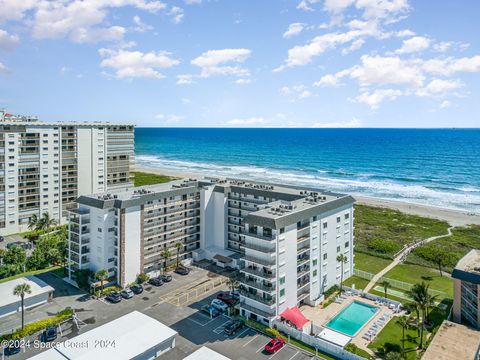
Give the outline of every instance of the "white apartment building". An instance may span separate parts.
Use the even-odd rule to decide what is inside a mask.
[[[29,218],[35,214],[39,216],[46,212],[60,224],[66,217],[68,209],[76,207],[75,200],[80,195],[106,191],[113,189],[131,186],[130,178],[134,155],[134,130],[132,125],[115,125],[110,123],[42,122],[34,117],[14,116],[0,110],[0,234],[4,235],[28,230]]]
[[[110,276],[122,287],[134,281],[140,273],[146,273],[174,263],[178,255],[180,260],[191,259],[195,260],[210,259],[222,266],[229,266],[240,270],[241,294],[240,310],[242,315],[268,324],[287,308],[304,303],[315,305],[323,299],[324,292],[332,286],[340,283],[342,265],[336,261],[338,254],[345,254],[347,261],[343,264],[344,280],[352,275],[354,265],[353,208],[354,200],[351,196],[309,189],[231,179],[204,178],[199,180],[193,179],[79,197],[78,208],[70,211],[69,239],[70,277],[74,278],[76,269],[88,268],[93,271],[108,269]]]

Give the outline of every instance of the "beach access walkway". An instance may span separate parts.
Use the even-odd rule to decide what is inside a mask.
[[[413,243],[401,251],[394,259],[391,263],[375,275],[366,286],[363,291],[365,292],[369,292],[381,278],[393,268],[397,265],[405,261],[409,253],[414,250],[417,246],[423,245],[432,241],[452,235],[453,226],[450,226],[447,230],[447,234],[431,237],[421,241]]]

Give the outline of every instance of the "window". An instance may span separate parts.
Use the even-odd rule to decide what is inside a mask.
[[[341,248],[340,246],[337,246],[337,252],[340,252]]]
[[[323,229],[326,229],[327,227],[327,222],[324,222],[323,225]]]
[[[345,242],[345,248],[348,248],[349,246],[349,242],[347,242],[349,241]]]
[[[313,222],[317,221],[317,216],[313,216]]]
[[[280,297],[286,296],[285,295],[285,289],[281,289],[280,292]]]
[[[348,220],[349,218],[349,214],[348,213],[344,215],[345,220]]]
[[[323,255],[323,260],[327,260],[327,253],[326,253],[324,254]]]
[[[102,232],[102,228],[99,227],[97,230],[99,231],[97,232]]]
[[[316,266],[318,262],[318,261],[319,260],[315,259],[313,260],[312,261],[312,266]]]
[[[313,277],[315,277],[317,276],[317,270],[313,270],[313,275],[312,273]]]
[[[281,286],[282,285],[285,284],[285,276],[282,276],[279,281],[280,281]]]
[[[280,234],[282,234],[286,231],[285,230],[284,228],[280,228]]]
[[[340,215],[338,218],[337,216],[337,223],[340,223],[341,219]]]

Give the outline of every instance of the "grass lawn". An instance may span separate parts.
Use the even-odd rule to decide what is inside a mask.
[[[168,176],[149,173],[141,172],[135,171],[137,172],[133,172],[134,178],[134,186],[139,186],[150,185],[169,182],[173,180],[176,180],[178,178]]]
[[[63,272],[63,267],[59,266],[53,266],[55,267],[51,267],[44,269],[38,270],[34,270],[21,273],[2,279],[0,279],[0,283],[3,283],[8,281],[26,276],[35,275],[51,271],[55,271],[58,269],[62,269]]]
[[[355,231],[356,245],[357,249],[362,251],[391,257],[405,245],[414,241],[428,238],[434,236],[446,234],[449,226],[447,222],[415,215],[406,214],[396,210],[362,205],[355,205]]]
[[[396,323],[396,319],[394,317],[381,331],[378,335],[368,346],[371,350],[378,351],[384,347],[385,345],[393,350],[401,353],[402,345],[402,327]],[[416,352],[419,342],[419,337],[416,329],[405,330],[405,347],[406,359],[411,360],[416,359]]]
[[[375,274],[383,269],[391,263],[391,260],[386,259],[374,256],[359,252],[355,252],[355,268],[364,271],[369,272]]]
[[[355,284],[355,289],[363,290],[369,282],[369,280],[364,279],[354,275],[345,280],[343,283],[345,286],[352,287],[352,284]]]
[[[441,277],[437,271],[433,269],[417,265],[409,264],[399,264],[387,273],[385,277],[413,284],[424,281],[430,284],[430,288],[436,290],[444,292],[451,298],[453,297],[453,282],[451,278],[445,276]]]

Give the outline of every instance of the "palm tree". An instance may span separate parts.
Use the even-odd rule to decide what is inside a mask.
[[[432,295],[429,293],[427,293],[426,302],[426,319],[428,322],[429,312],[430,308],[435,305],[435,302],[438,296],[439,295]]]
[[[179,256],[180,250],[183,245],[181,242],[177,242],[175,245],[176,249],[176,266],[178,269],[179,265]]]
[[[45,230],[43,229],[48,229],[53,226],[56,225],[56,221],[52,218],[51,218],[49,213],[48,212],[44,212],[38,222],[40,229]]]
[[[234,294],[235,290],[239,287],[240,283],[235,277],[230,277],[227,282],[229,287],[230,287],[232,295]]]
[[[404,344],[405,338],[405,330],[409,328],[410,324],[409,318],[405,316],[401,316],[397,318],[396,323],[402,327],[402,354],[404,357],[405,353],[405,348]]]
[[[30,218],[29,219],[28,228],[31,230],[37,230],[37,228],[39,224],[39,218],[37,214],[32,214]]]
[[[388,288],[390,287],[390,283],[386,280],[385,280],[380,283],[380,284],[384,289],[384,293],[386,300],[388,297],[387,298],[388,293]]]
[[[344,272],[343,268],[344,264],[348,261],[347,255],[346,257],[344,254],[340,254],[336,257],[336,261],[341,263],[341,274],[340,291],[344,290],[343,289],[343,278]]]
[[[163,258],[164,262],[163,269],[164,273],[167,266],[167,261],[171,256],[171,254],[169,250],[168,249],[164,249],[161,253],[160,256]]]
[[[424,282],[418,283],[413,285],[411,289],[406,294],[415,302],[419,309],[422,313],[422,318],[420,326],[420,338],[419,349],[423,349],[423,336],[425,325],[427,312],[429,307],[434,302],[435,296],[431,296],[429,293],[429,285]]]
[[[108,271],[105,269],[101,269],[97,271],[94,276],[97,281],[100,281],[101,285],[101,295],[103,295],[104,285],[104,281],[108,279]]]
[[[14,288],[13,293],[13,295],[18,296],[21,298],[21,307],[22,313],[21,324],[22,331],[24,328],[24,299],[26,294],[30,294],[31,293],[31,289],[30,285],[26,283],[21,283],[23,284],[19,284]]]

